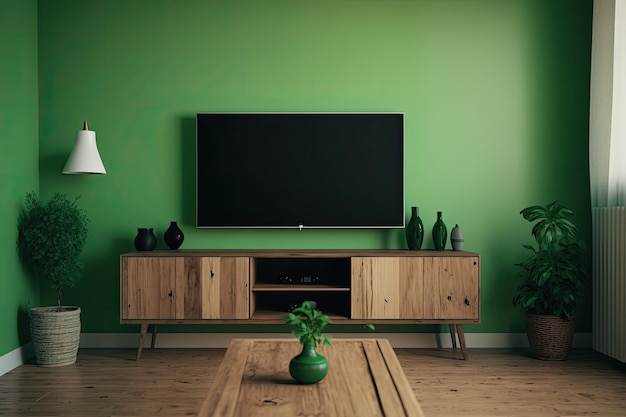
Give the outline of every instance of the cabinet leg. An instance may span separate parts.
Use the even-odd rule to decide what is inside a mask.
[[[149,324],[141,324],[141,329],[139,343],[136,359],[138,361],[140,360],[144,342],[148,329]]]
[[[154,326],[153,324],[151,343],[151,348],[153,349],[155,348],[157,333],[158,326],[155,324]]]
[[[457,347],[456,339],[455,326],[457,326],[453,324],[449,324],[449,329],[451,337],[452,345],[453,349],[456,349]]]
[[[464,332],[462,324],[458,324],[455,326],[458,334],[460,344],[463,357],[464,360],[467,360],[468,358],[466,347]]]

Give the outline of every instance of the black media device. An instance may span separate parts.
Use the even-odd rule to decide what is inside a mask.
[[[288,312],[292,312],[295,308],[300,307],[303,301],[291,301],[288,306],[287,309]],[[309,302],[312,309],[317,309],[317,302],[312,300],[306,300]]]
[[[290,275],[286,275],[279,277],[279,282],[283,284],[318,284],[320,281],[319,276],[312,274],[292,274]]]
[[[405,219],[404,202],[404,113],[198,113],[196,119],[196,141],[197,174],[196,183],[196,226],[203,228],[403,228]]]

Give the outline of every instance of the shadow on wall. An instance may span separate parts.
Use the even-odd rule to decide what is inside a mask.
[[[192,117],[186,116],[181,118],[180,125],[181,140],[179,142],[182,148],[180,153],[182,159],[181,163],[182,169],[181,184],[182,196],[181,200],[183,221],[184,224],[196,225],[195,207],[196,195],[195,197],[196,171],[196,162],[195,158],[196,152],[196,120],[195,116]]]
[[[96,253],[82,258],[85,266],[82,272],[82,279],[76,286],[64,289],[64,300],[66,305],[76,305],[82,308],[81,314],[82,332],[91,333],[102,332],[109,329],[119,329],[120,311],[120,280],[119,275],[120,265],[118,256],[101,256]],[[136,230],[130,230],[123,236],[112,239],[107,248],[102,250],[101,253],[112,254],[119,254],[136,251],[133,242],[136,234]],[[47,293],[41,300],[48,301],[53,301]]]
[[[387,229],[382,231],[381,236],[381,240],[380,249],[388,249],[392,250],[397,249],[407,249],[407,246],[405,233],[405,229]]]
[[[31,341],[30,328],[30,321],[29,310],[30,306],[20,306],[17,313],[17,325],[19,345],[22,346]]]
[[[68,157],[69,153],[60,153],[51,155],[40,158],[40,177],[44,178],[58,176],[62,171],[64,167]]]
[[[17,311],[16,320],[18,341],[20,346],[22,346],[31,341],[30,324],[30,307],[37,307],[41,304],[34,305],[29,295],[28,299],[19,306]],[[38,276],[35,274],[24,260],[18,249],[18,244],[16,241],[16,252],[18,260],[23,272],[23,278],[27,281],[30,294],[38,294],[40,286]],[[20,203],[20,216],[23,212],[26,193]]]

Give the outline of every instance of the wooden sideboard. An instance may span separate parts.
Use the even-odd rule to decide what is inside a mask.
[[[292,305],[307,300],[317,302],[318,308],[328,314],[335,324],[361,323],[388,324],[408,323],[449,324],[454,348],[457,334],[464,358],[466,354],[463,324],[480,323],[480,254],[457,251],[360,250],[185,250],[124,253],[120,257],[121,324],[141,324],[140,343],[137,358],[139,359],[149,324],[153,326],[153,347],[158,324],[245,323],[278,324]]]

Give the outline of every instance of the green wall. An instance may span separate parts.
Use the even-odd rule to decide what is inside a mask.
[[[28,333],[28,307],[39,305],[39,286],[25,276],[16,256],[17,218],[25,193],[38,190],[38,111],[37,80],[37,0],[0,0],[0,202],[0,269],[0,356],[17,348],[31,339]]]
[[[83,332],[136,332],[135,326],[119,326],[119,253],[132,251],[136,227],[154,227],[160,237],[171,220],[177,220],[185,233],[185,248],[403,248],[403,230],[195,230],[194,225],[194,116],[198,111],[403,111],[406,115],[406,207],[417,205],[428,230],[440,209],[450,230],[458,222],[465,236],[467,250],[482,253],[482,324],[468,327],[469,332],[523,332],[523,313],[511,307],[516,262],[525,254],[520,244],[530,242],[530,228],[518,213],[525,206],[558,200],[576,210],[585,236],[591,234],[588,162],[588,115],[592,0],[469,0],[449,1],[367,0],[132,1],[104,1],[40,0],[38,4],[40,111],[40,186],[44,197],[58,190],[80,196],[91,218],[90,236],[83,258],[87,266],[79,287],[66,291],[65,303],[83,306]],[[59,174],[84,118],[97,133],[99,149],[108,172],[106,176],[66,176]],[[590,332],[590,313],[582,306],[577,331]],[[206,326],[201,331],[249,331],[251,327]],[[431,331],[428,326],[395,326],[394,331]],[[54,294],[42,290],[42,303],[53,303]],[[175,331],[198,331],[198,327],[186,327]]]

